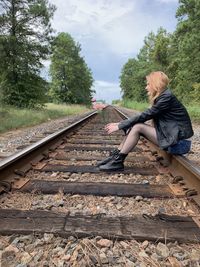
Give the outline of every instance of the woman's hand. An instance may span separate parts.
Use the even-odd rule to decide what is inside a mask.
[[[119,123],[110,123],[106,125],[105,128],[104,128],[107,133],[110,134],[120,129],[118,127]]]

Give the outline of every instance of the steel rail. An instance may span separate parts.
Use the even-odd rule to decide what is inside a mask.
[[[184,156],[170,154],[160,148],[159,147],[148,140],[147,141],[147,146],[152,150],[156,151],[158,155],[164,158],[169,164],[168,168],[169,168],[170,172],[174,178],[174,182],[177,183],[181,183],[179,184],[183,187],[186,196],[191,198],[195,201],[198,206],[200,206],[200,168]],[[128,119],[128,116],[118,109],[119,108],[114,107],[117,112],[125,119]]]
[[[99,213],[85,216],[80,214],[74,215],[43,210],[31,210],[1,209],[0,223],[1,233],[8,235],[15,233],[19,234],[46,233],[53,233],[66,237],[70,235],[74,235],[79,238],[89,236],[101,236],[110,239],[132,239],[157,241],[158,239],[164,242],[167,240],[186,242],[199,242],[199,220],[198,215],[194,218],[190,216],[171,216],[163,213],[159,213],[155,215],[144,214],[128,217],[108,217],[103,213]],[[93,111],[92,113],[79,121],[47,137],[28,147],[22,151],[10,157],[10,162],[8,159],[3,161],[0,165],[0,173],[6,175],[6,171],[9,172],[17,169],[23,174],[23,168],[26,168],[25,164],[34,165],[33,172],[38,171],[45,172],[49,171],[60,171],[52,164],[53,168],[50,170],[52,159],[57,160],[56,156],[61,149],[68,151],[65,144],[70,141],[68,139],[75,139],[76,130],[81,128],[84,124],[83,130],[84,134],[94,132],[91,139],[95,138],[98,130],[106,120],[103,113],[101,120],[93,121],[89,119],[98,113]],[[48,179],[40,180],[36,179],[32,181],[30,172],[25,179],[30,180],[34,186],[29,192],[50,193],[54,193],[59,192],[61,187],[64,194],[64,186],[69,190],[69,182],[67,185],[65,181],[52,181],[49,183]],[[71,186],[80,189],[81,185],[84,186],[78,194],[83,193],[84,195],[87,193],[91,194],[103,192],[103,189],[111,189],[111,183],[100,184],[96,183],[88,183],[83,182],[79,184],[71,182]],[[131,185],[122,183],[119,189],[119,184],[113,183],[116,192],[111,191],[105,193],[115,195],[118,191],[122,197],[122,186],[127,187]],[[147,159],[151,148],[143,138],[140,152],[147,152]],[[151,184],[148,189],[145,184],[140,184],[141,189],[145,190],[149,193],[153,193],[154,198],[156,195]],[[77,171],[78,167],[82,168],[81,173],[87,173],[85,167],[89,165],[75,164],[75,170],[68,171],[72,173]],[[164,189],[161,185],[157,185],[158,192],[160,192],[162,202]],[[115,109],[114,113],[122,118],[127,118],[123,113]],[[132,187],[135,191],[135,195],[140,191],[135,183]],[[39,159],[51,159],[38,163]],[[15,179],[13,173],[7,178]],[[95,185],[95,190],[91,193],[91,187]],[[70,193],[77,194],[72,187]],[[168,197],[177,197],[173,193]],[[55,152],[48,154],[56,149],[60,150]],[[126,195],[128,191],[126,187],[125,191]],[[59,165],[66,167],[67,164]],[[52,192],[53,187],[57,190]],[[95,124],[99,122],[98,128]],[[101,148],[99,144],[95,147]],[[44,164],[48,166],[44,169]],[[168,188],[168,184],[163,186]],[[75,149],[70,145],[73,151]],[[98,134],[102,133],[101,129]],[[131,196],[134,195],[132,190]],[[153,165],[155,161],[153,157]],[[33,161],[37,163],[35,166]],[[23,190],[19,192],[27,192]],[[160,149],[157,146],[156,150]],[[12,184],[12,189],[15,189]],[[46,189],[51,191],[45,191]]]
[[[83,118],[72,124],[40,140],[33,144],[32,144],[19,152],[16,153],[0,161],[0,181],[2,180],[6,180],[9,175],[15,170],[18,168],[22,167],[24,164],[28,164],[30,161],[33,162],[33,159],[37,158],[39,154],[42,155],[45,151],[49,151],[50,147],[57,142],[59,143],[59,140],[63,137],[68,133],[72,131],[82,124],[87,121],[92,117],[96,115],[97,115],[98,111],[92,111]]]

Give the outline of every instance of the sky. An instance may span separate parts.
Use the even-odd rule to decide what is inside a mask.
[[[103,99],[110,104],[112,100],[121,98],[120,89],[120,82],[119,78],[123,65],[131,58],[136,57],[143,44],[144,39],[152,30],[155,34],[160,26],[164,27],[169,33],[175,30],[177,22],[175,15],[178,5],[178,0],[66,0],[49,0],[49,2],[55,4],[57,8],[52,23],[53,28],[58,32],[67,32],[73,37],[75,41],[81,44],[82,51],[81,54],[84,58],[88,66],[92,71],[95,82],[93,88],[97,93],[93,96],[97,99]]]

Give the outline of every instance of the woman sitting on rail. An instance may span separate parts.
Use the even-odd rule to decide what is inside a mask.
[[[184,154],[189,152],[191,145],[191,141],[185,139],[189,138],[193,135],[193,131],[190,118],[186,109],[171,92],[167,87],[169,82],[167,75],[160,71],[150,73],[146,78],[147,82],[146,88],[150,102],[152,105],[150,108],[138,115],[137,115],[118,123],[110,123],[105,126],[105,130],[109,134],[122,129],[125,131],[126,135],[118,148],[111,152],[110,156],[98,164],[99,169],[103,171],[124,170],[124,165],[123,163],[129,152],[136,146],[141,135],[160,147],[161,148],[173,154]],[[153,126],[143,123],[153,118]]]

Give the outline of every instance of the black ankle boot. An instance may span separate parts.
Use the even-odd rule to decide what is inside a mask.
[[[113,171],[124,170],[124,164],[123,164],[125,159],[127,155],[128,154],[119,153],[119,154],[114,156],[113,159],[112,159],[106,164],[100,166],[99,169],[102,171]]]
[[[115,150],[111,151],[109,156],[103,160],[98,163],[97,164],[96,166],[98,167],[107,163],[111,160],[112,160],[114,156],[119,154],[120,150],[118,149],[113,149]]]

